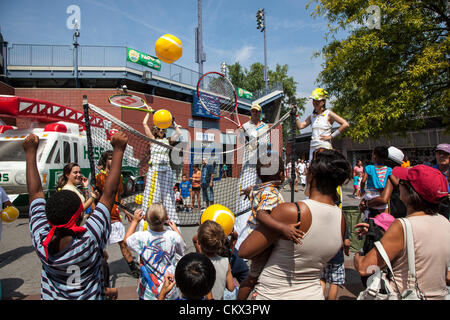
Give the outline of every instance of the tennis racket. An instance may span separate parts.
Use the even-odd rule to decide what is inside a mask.
[[[223,74],[216,72],[208,72],[200,78],[197,84],[197,92],[198,100],[206,111],[212,115],[226,119],[234,123],[238,128],[242,127],[239,118],[237,107],[237,96],[235,88],[228,78],[226,78]]]
[[[147,104],[144,99],[141,98],[137,96],[128,94],[119,94],[111,96],[108,99],[109,103],[120,108],[125,109],[140,111],[144,112],[153,113],[155,112],[152,107],[149,111],[147,108]]]

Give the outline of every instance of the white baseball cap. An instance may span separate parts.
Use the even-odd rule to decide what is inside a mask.
[[[393,146],[392,146],[388,148],[388,158],[398,164],[402,164],[404,157],[404,153],[399,149]]]

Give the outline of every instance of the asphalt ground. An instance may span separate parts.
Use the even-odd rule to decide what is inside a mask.
[[[21,212],[21,216],[12,223],[4,223],[0,243],[0,270],[1,300],[40,300],[41,264],[33,248],[28,227],[27,212]],[[137,279],[131,276],[128,266],[122,255],[118,244],[106,246],[109,256],[108,262],[110,269],[112,286],[118,289],[118,300],[137,300],[138,296],[136,292],[137,284]],[[355,300],[359,292],[363,289],[359,275],[353,268],[353,254],[359,247],[352,242],[352,253],[345,257],[346,284],[338,291],[338,300]],[[353,187],[351,182],[343,187],[343,203],[344,211],[355,208],[360,201],[352,196]],[[192,237],[197,231],[197,226],[193,227],[181,227],[181,232],[186,243],[186,253],[195,251],[192,241]],[[289,202],[291,198],[290,185],[281,190],[285,200]],[[298,192],[294,193],[294,201],[306,199],[300,187]],[[129,227],[128,222],[124,221],[125,228]]]

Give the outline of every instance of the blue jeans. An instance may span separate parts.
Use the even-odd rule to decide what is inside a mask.
[[[201,185],[202,191],[203,199],[205,202],[209,202],[213,203],[214,201],[214,199],[213,188],[208,185],[210,184],[203,184]]]

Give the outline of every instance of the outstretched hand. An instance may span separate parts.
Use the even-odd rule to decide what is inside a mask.
[[[176,232],[181,236],[181,233],[177,227],[177,226],[173,221],[169,220],[167,222],[169,226],[172,230]]]
[[[250,186],[246,188],[242,190],[241,189],[240,196],[244,195],[245,196],[244,199],[250,199],[249,197],[251,190],[252,192],[253,186]]]
[[[356,233],[359,235],[357,236],[362,236],[368,233],[369,225],[368,223],[359,223],[355,225]]]
[[[139,222],[144,218],[143,211],[142,209],[138,209],[134,211],[133,219],[137,222]]]

